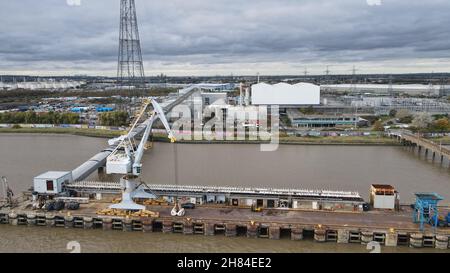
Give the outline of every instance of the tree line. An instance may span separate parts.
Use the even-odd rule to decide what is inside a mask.
[[[101,113],[99,117],[99,121],[101,125],[106,126],[115,126],[119,127],[120,126],[125,126],[129,125],[129,117],[127,112],[121,111],[117,111],[113,112]]]
[[[27,90],[21,89],[5,91],[0,93],[0,102],[5,102],[17,100],[22,100],[29,101],[33,99],[46,98],[55,98],[63,96],[88,97],[110,97],[114,96],[131,97],[165,96],[178,90],[176,88],[154,87],[156,88],[144,89],[126,89],[104,90],[91,90],[87,89],[79,90],[54,91],[48,90]]]
[[[74,113],[62,113],[54,112],[38,113],[31,111],[26,112],[10,112],[0,113],[0,123],[7,124],[79,124],[79,115]]]
[[[413,131],[432,132],[440,133],[445,132],[450,132],[450,120],[448,115],[432,115],[426,112],[416,113],[412,113],[406,109],[402,109],[397,111],[392,109],[389,115],[390,118],[395,118],[399,123],[408,124],[412,127],[409,128]],[[374,124],[374,131],[383,131],[384,129],[383,123],[381,120],[377,120]],[[393,122],[388,122],[388,125],[394,125]]]

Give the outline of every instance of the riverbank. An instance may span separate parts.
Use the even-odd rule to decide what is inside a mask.
[[[363,145],[374,146],[378,145],[383,146],[397,146],[401,144],[393,138],[382,136],[370,135],[372,136],[330,136],[312,137],[284,136],[280,137],[279,143],[286,145]],[[125,131],[118,131],[95,129],[63,128],[0,128],[0,133],[11,134],[11,133],[36,134],[64,134],[102,138],[114,138],[123,135]],[[244,141],[240,140],[215,140],[211,141],[203,140],[185,140],[179,139],[177,143],[202,144],[258,144],[269,143],[262,141],[248,140]],[[158,142],[169,142],[166,136],[161,134],[154,134],[153,141]],[[442,145],[450,145],[450,137],[443,137],[445,138],[432,139],[437,142],[442,141]]]
[[[34,134],[66,134],[82,136],[104,138],[112,138],[117,137],[124,134],[126,132],[122,131],[101,130],[95,129],[89,129],[67,128],[0,128],[0,133],[9,134],[13,133]]]
[[[352,136],[340,137],[338,136],[334,137],[330,136],[314,137],[283,136],[279,138],[279,143],[285,145],[366,145],[370,146],[374,145],[389,146],[398,146],[401,144],[399,142],[392,138],[381,136]],[[259,144],[270,143],[265,141],[245,140],[247,141],[239,140],[215,140],[211,141],[203,140],[182,140],[180,139],[176,141],[179,143],[198,144]],[[153,141],[168,142],[167,137],[160,135],[156,135],[153,137]]]
[[[388,137],[382,136],[354,136],[336,137],[332,136],[314,137],[301,137],[289,136],[280,138],[280,143],[285,144],[322,145],[384,145],[388,146],[393,145],[399,145],[398,141],[394,139]]]

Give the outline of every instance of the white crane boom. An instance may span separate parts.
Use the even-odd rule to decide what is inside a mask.
[[[118,138],[112,139],[108,143],[119,143],[116,148],[107,159],[106,170],[108,174],[125,174],[123,175],[131,174],[136,176],[140,175],[142,166],[141,162],[145,149],[145,145],[148,140],[148,138],[151,133],[154,122],[159,118],[163,124],[168,134],[169,139],[173,142],[175,142],[175,138],[162,109],[158,103],[154,100],[150,99],[150,101],[146,102],[135,122],[128,133]],[[145,130],[138,146],[135,151],[131,135],[130,134],[136,126],[150,104],[153,106],[153,111],[150,117],[143,123]]]
[[[152,100],[152,104],[154,109],[150,119],[145,121],[146,125],[146,128],[144,132],[143,136],[137,149],[135,153],[133,167],[133,175],[140,175],[142,166],[141,162],[144,152],[146,143],[151,132],[152,128],[154,122],[159,118],[163,124],[168,134],[168,136],[172,143],[175,142],[175,138],[171,130],[171,129],[162,109],[156,101]]]

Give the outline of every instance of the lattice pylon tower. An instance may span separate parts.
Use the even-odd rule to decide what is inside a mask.
[[[118,85],[123,86],[134,86],[142,89],[145,85],[145,79],[142,56],[137,20],[135,2],[134,0],[120,0],[120,25],[119,46],[117,80]]]

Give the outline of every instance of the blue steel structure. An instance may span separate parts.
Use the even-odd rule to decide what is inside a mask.
[[[96,110],[98,112],[110,112],[114,111],[114,108],[110,107],[97,107]]]
[[[435,229],[438,224],[438,207],[437,209],[438,202],[444,199],[443,197],[436,193],[415,193],[416,199],[413,215],[413,223],[420,223],[420,230],[424,230],[424,224],[426,223],[431,224]]]

